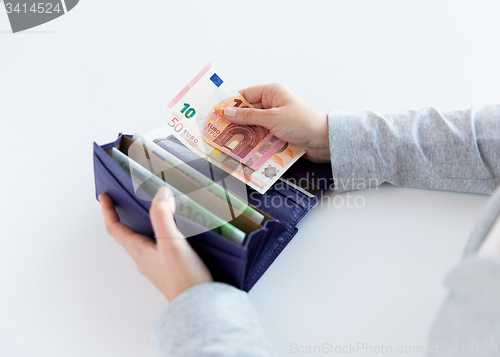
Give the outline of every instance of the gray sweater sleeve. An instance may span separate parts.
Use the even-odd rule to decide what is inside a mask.
[[[199,356],[240,356],[244,357],[255,356],[264,357],[275,356],[269,343],[265,336],[246,293],[226,284],[213,282],[198,285],[187,290],[170,303],[154,324],[151,333],[151,338],[162,356],[188,357]]]
[[[480,193],[492,193],[500,183],[500,105],[477,106],[467,110],[442,113],[433,108],[427,108],[387,115],[381,115],[370,111],[357,113],[329,112],[329,121],[330,148],[335,189],[338,192],[368,188],[387,182],[398,186],[418,188]]]

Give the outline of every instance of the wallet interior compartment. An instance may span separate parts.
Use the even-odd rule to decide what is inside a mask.
[[[169,137],[156,139],[153,142],[163,149],[176,157],[209,179],[217,183],[220,182],[231,175],[218,167],[212,164],[205,159],[200,157],[187,148],[171,134]],[[241,195],[236,192],[239,190],[232,189],[230,181],[225,189],[226,189],[234,195],[238,197],[265,217],[263,222],[276,220],[276,218],[261,209],[257,206],[252,204],[251,200],[247,197],[241,197]],[[250,188],[250,193],[254,192],[261,196],[263,196]]]
[[[216,195],[208,189],[202,187],[197,183],[168,164],[149,152],[146,148],[136,145],[132,145],[134,141],[127,136],[123,136],[121,142],[117,148],[127,156],[132,156],[135,161],[150,171],[164,181],[170,184],[185,194],[190,198],[213,213],[234,226],[244,232],[246,236],[262,227],[231,205],[228,201],[227,197],[220,197]],[[272,220],[272,218],[262,213],[265,220]]]

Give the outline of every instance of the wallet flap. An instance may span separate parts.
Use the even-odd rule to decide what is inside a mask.
[[[135,195],[131,195],[128,189],[123,186],[121,182],[117,179],[100,159],[97,153],[101,148],[95,144],[94,165],[95,184],[96,192],[96,198],[103,193],[108,194],[115,204],[115,207],[121,221],[136,232],[150,237],[154,236],[153,230],[150,222],[148,210],[144,207],[136,200]]]

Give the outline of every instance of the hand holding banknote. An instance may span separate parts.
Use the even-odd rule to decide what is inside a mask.
[[[124,248],[134,261],[139,272],[147,278],[165,297],[170,302],[183,292],[198,284],[213,281],[211,274],[203,262],[179,231],[175,223],[173,215],[175,207],[172,193],[164,186],[157,193],[150,209],[150,215],[157,242],[156,244],[148,237],[137,234],[121,222],[115,210],[114,204],[110,197],[104,194],[99,196],[107,232]]]
[[[280,139],[303,148],[306,150],[305,158],[316,163],[330,162],[330,156],[327,115],[304,101],[285,86],[280,84],[256,85],[245,89],[240,92],[245,99],[257,109],[226,107],[224,113],[226,119],[241,125],[254,125],[263,126]]]
[[[161,133],[155,138],[148,138],[155,143],[173,134],[179,141],[198,155],[258,192],[263,194],[275,184],[293,164],[299,160],[306,152],[303,148],[280,139],[264,126],[245,123],[242,125],[234,123],[225,118],[225,108],[231,107],[246,108],[255,108],[242,95],[229,84],[226,78],[209,63],[188,83],[168,105],[173,111],[164,131],[170,131],[168,135]]]

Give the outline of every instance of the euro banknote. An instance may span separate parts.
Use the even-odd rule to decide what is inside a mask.
[[[203,140],[199,134],[185,122],[174,114],[172,114],[167,121],[166,125],[146,135],[146,138],[152,141],[162,137],[166,137],[172,134],[193,152],[246,184],[263,195],[306,151],[294,145],[287,143],[257,170],[254,170],[248,166],[244,165],[239,161],[215,148]]]
[[[233,107],[248,108],[253,107],[241,94],[232,87],[228,83],[209,63],[168,105],[177,117],[188,123],[195,133],[214,148],[228,155],[253,170],[259,169],[264,165],[278,152],[286,147],[287,143],[278,138],[267,129],[260,126],[234,124],[225,118],[223,110],[227,107]]]

